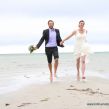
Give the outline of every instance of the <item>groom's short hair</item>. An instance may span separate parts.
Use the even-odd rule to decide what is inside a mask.
[[[52,20],[48,20],[48,25],[49,23],[49,22],[53,22],[54,24],[54,21]]]

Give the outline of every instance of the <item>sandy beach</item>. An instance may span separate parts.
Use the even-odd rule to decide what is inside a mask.
[[[3,95],[0,97],[0,109],[108,109],[109,107],[109,80],[104,79],[96,77],[88,77],[88,81],[84,82],[83,81],[77,82],[77,81],[72,79],[72,77],[68,77],[64,78],[57,78],[59,79],[63,79],[63,81],[60,81],[56,80],[52,83],[42,84],[43,85],[34,84],[26,86],[16,91],[11,92]]]
[[[90,57],[90,61],[87,65],[86,73],[86,77],[87,81],[85,82],[82,81],[78,82],[76,80],[76,71],[75,62],[73,61],[73,57],[72,53],[68,54],[60,54],[60,63],[59,68],[57,74],[58,74],[58,78],[53,81],[52,85],[49,81],[49,72],[47,66],[46,56],[43,54],[39,54],[27,55],[23,54],[19,55],[0,55],[0,61],[1,59],[0,68],[0,109],[109,109],[109,72],[108,74],[109,69],[108,65],[109,59],[109,53],[97,53],[93,55]]]

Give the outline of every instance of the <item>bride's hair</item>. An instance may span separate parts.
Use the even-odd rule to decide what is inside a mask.
[[[79,25],[82,21],[85,25],[85,21],[84,20],[80,20],[79,23]]]

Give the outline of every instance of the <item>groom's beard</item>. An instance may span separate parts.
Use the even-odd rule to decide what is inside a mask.
[[[53,26],[49,26],[50,29],[53,29]]]

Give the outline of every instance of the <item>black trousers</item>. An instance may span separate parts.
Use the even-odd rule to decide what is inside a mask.
[[[58,48],[56,47],[45,47],[45,52],[47,57],[48,63],[52,63],[52,56],[54,56],[54,60],[55,59],[59,58]]]

